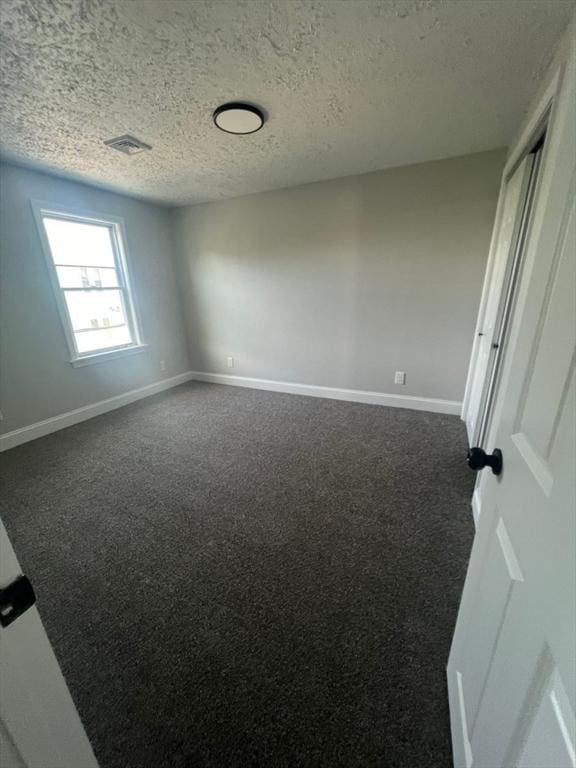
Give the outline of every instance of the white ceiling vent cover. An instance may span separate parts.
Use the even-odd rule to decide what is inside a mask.
[[[105,145],[111,148],[119,151],[125,154],[131,155],[152,149],[152,147],[144,142],[128,134],[104,141]]]

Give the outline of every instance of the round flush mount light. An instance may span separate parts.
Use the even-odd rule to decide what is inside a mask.
[[[253,133],[261,129],[265,120],[263,112],[259,108],[245,103],[235,102],[230,102],[217,108],[213,114],[213,119],[215,124],[219,129],[228,133],[239,135],[244,135]]]

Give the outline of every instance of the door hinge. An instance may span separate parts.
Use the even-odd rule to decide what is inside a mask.
[[[36,599],[34,590],[30,581],[26,576],[20,575],[6,586],[0,589],[0,626],[7,627],[27,610],[35,603]]]

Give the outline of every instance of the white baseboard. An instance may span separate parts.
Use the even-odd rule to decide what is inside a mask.
[[[191,380],[193,376],[191,372],[186,372],[176,376],[158,381],[151,384],[53,417],[4,434],[0,436],[0,451],[4,451],[30,441],[134,402]]]
[[[459,414],[462,403],[456,401],[356,390],[302,384],[203,372],[192,371],[181,374],[53,417],[0,435],[0,452],[81,422],[186,382],[195,380],[279,392],[347,401],[450,414]]]
[[[363,403],[458,415],[461,410],[461,402],[455,401],[393,394],[378,392],[336,388],[238,376],[195,371],[190,373],[192,379],[208,382],[271,391]]]

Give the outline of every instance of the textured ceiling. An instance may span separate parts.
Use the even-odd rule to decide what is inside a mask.
[[[0,149],[5,158],[26,162],[170,205],[199,202],[505,146],[518,127],[536,84],[574,8],[572,0],[284,0],[226,0],[0,0],[0,19],[2,23]],[[219,132],[210,121],[214,108],[225,101],[245,99],[264,106],[270,118],[262,131],[239,138]],[[103,140],[130,132],[154,147],[152,152],[127,157],[104,146]]]

